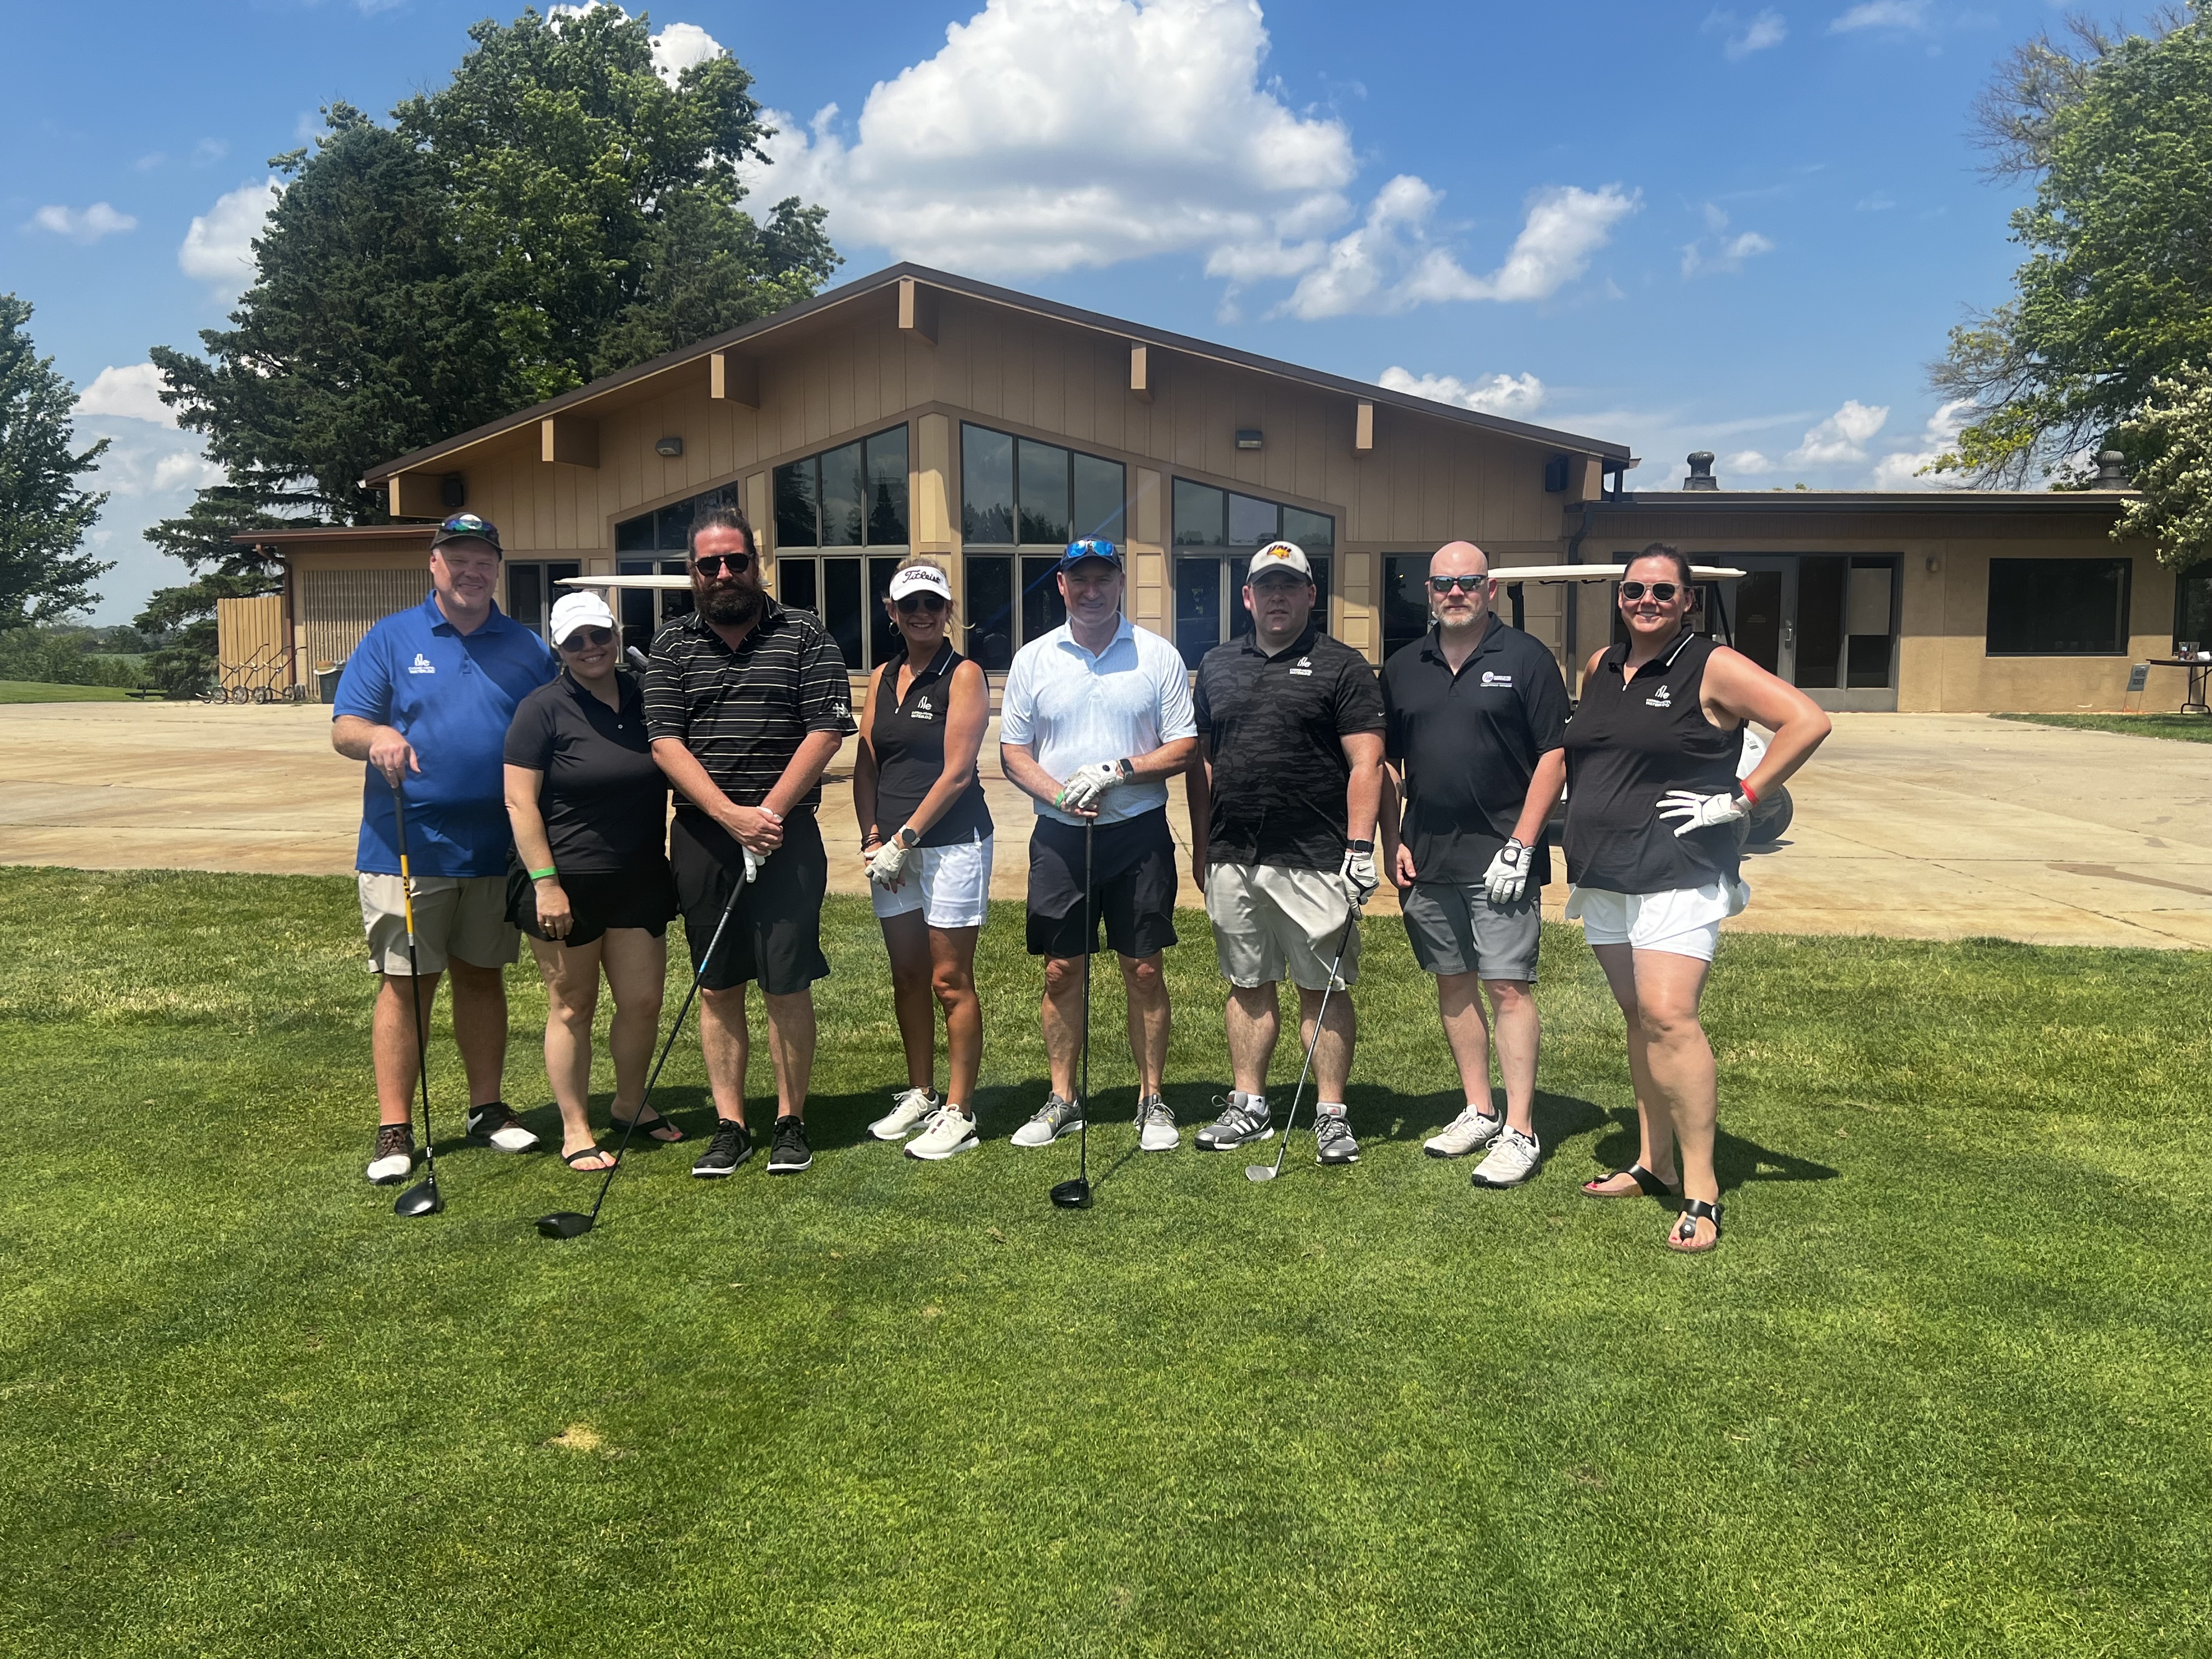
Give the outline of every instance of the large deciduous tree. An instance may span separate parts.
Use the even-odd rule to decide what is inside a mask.
[[[0,295],[0,630],[49,620],[88,605],[95,597],[91,585],[111,567],[79,550],[107,496],[77,489],[76,478],[94,467],[108,444],[103,438],[82,452],[74,449],[74,386],[53,368],[52,358],[38,358],[27,327],[33,307],[13,294]]]

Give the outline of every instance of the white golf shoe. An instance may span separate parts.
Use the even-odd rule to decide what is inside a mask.
[[[891,1113],[869,1124],[870,1133],[879,1141],[898,1141],[915,1133],[943,1104],[931,1090],[910,1087],[896,1097]]]
[[[374,1141],[372,1159],[366,1167],[366,1177],[373,1184],[396,1184],[411,1172],[416,1152],[410,1124],[380,1125]]]
[[[1537,1138],[1507,1127],[1497,1137],[1489,1153],[1469,1176],[1473,1185],[1497,1188],[1508,1188],[1522,1182],[1536,1171],[1540,1158],[1540,1146]]]
[[[929,1161],[941,1161],[978,1146],[975,1117],[948,1103],[933,1112],[923,1132],[908,1143],[905,1149],[908,1157]]]
[[[1047,1146],[1063,1135],[1079,1133],[1084,1127],[1083,1108],[1055,1094],[1050,1095],[1045,1106],[1012,1133],[1010,1144],[1024,1149]]]
[[[1139,1129],[1139,1149],[1146,1152],[1162,1152],[1179,1149],[1180,1136],[1172,1111],[1159,1095],[1155,1094],[1142,1097],[1138,1105],[1137,1121]]]
[[[1470,1103],[1442,1130],[1425,1141],[1424,1151],[1431,1157],[1447,1158],[1462,1157],[1487,1145],[1496,1139],[1503,1127],[1502,1120]]]
[[[467,1133],[471,1139],[481,1140],[501,1152],[518,1153],[531,1151],[539,1146],[539,1137],[523,1125],[503,1101],[471,1108],[467,1117]]]

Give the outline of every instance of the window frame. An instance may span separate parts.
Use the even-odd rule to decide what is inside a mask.
[[[2130,654],[2132,620],[2132,585],[2134,560],[2127,555],[2053,558],[1990,556],[1985,574],[1984,635],[1984,658],[2125,658]],[[1999,648],[1995,640],[2001,566],[2007,577],[2016,574],[2015,568],[2032,567],[2045,570],[2063,565],[2118,568],[2119,572],[2116,606],[2117,641],[2110,649],[2056,648]]]
[[[1319,554],[1306,547],[1318,590],[1315,610],[1322,631],[1333,634],[1334,568],[1340,516],[1279,498],[1258,496],[1243,489],[1170,472],[1169,491],[1167,617],[1169,633],[1187,665],[1194,668],[1205,652],[1243,633],[1241,592],[1252,554],[1269,541],[1285,538],[1285,514],[1293,512],[1328,522],[1331,530],[1328,549]],[[1185,643],[1185,619],[1179,603],[1183,592],[1183,566],[1211,562],[1218,567],[1218,637],[1202,646]],[[1221,498],[1218,540],[1184,540],[1185,514],[1182,503],[1187,492],[1207,491]],[[1230,542],[1226,538],[1236,511],[1233,498],[1271,507],[1275,514],[1275,533],[1251,542]]]
[[[1004,585],[1010,593],[1006,608],[1007,662],[1024,646],[1061,626],[1066,614],[1052,571],[1068,542],[1026,540],[1022,486],[1024,451],[1044,447],[1064,455],[1068,535],[1098,534],[1124,547],[1130,506],[1130,462],[1050,437],[1040,437],[964,418],[958,421],[959,503],[963,596],[972,596],[980,586],[971,574],[977,561],[1006,565]],[[969,534],[970,510],[968,433],[971,430],[1008,445],[1007,541],[988,540]],[[1086,489],[1081,473],[1085,461],[1115,470],[1120,477],[1120,504],[1100,529],[1088,530],[1075,516],[1085,509]],[[969,647],[977,644],[975,631],[1000,615],[996,608],[986,617],[977,606],[963,604],[963,626]],[[988,672],[1004,672],[1006,668],[985,664]]]

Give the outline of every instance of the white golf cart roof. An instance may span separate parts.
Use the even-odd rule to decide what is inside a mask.
[[[558,579],[556,584],[564,587],[618,590],[689,590],[693,584],[689,574],[629,574],[626,575],[588,575]]]
[[[1573,564],[1493,567],[1490,574],[1501,582],[1526,581],[1572,581],[1618,580],[1626,574],[1626,563],[1580,563]],[[1730,567],[1714,567],[1693,564],[1691,568],[1693,581],[1712,581],[1741,578],[1748,573]]]

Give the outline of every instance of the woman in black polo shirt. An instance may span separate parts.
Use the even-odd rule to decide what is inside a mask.
[[[870,1126],[876,1139],[896,1141],[921,1130],[906,1149],[915,1158],[939,1161],[976,1146],[974,1097],[981,1048],[981,1007],[973,977],[979,930],[988,914],[994,829],[975,768],[988,713],[988,694],[982,670],[951,644],[951,598],[948,580],[935,566],[919,561],[896,572],[886,607],[907,647],[904,654],[880,666],[869,684],[854,777],[854,803],[873,902],[891,959],[895,1006],[910,1081],[889,1115]],[[933,994],[944,1011],[949,1053],[948,1090],[941,1102],[935,1095]]]
[[[677,902],[666,855],[667,781],[651,755],[639,684],[619,667],[620,637],[611,612],[597,593],[573,592],[556,603],[549,630],[563,672],[518,705],[505,744],[505,796],[518,855],[509,878],[508,917],[529,937],[547,988],[550,1007],[544,1044],[545,1068],[563,1120],[563,1158],[586,1173],[611,1168],[615,1154],[597,1145],[588,1119],[593,1018],[602,971],[616,1000],[610,1040],[617,1073],[612,1124],[625,1128],[638,1114],[659,1017],[665,973],[665,933]],[[682,1133],[656,1112],[637,1126],[659,1141],[680,1140]]]
[[[1569,796],[1564,841],[1571,890],[1567,916],[1579,917],[1625,1017],[1642,1141],[1637,1163],[1583,1186],[1590,1198],[1679,1195],[1686,1201],[1666,1242],[1683,1254],[1711,1250],[1721,1238],[1722,1208],[1713,1158],[1717,1105],[1717,1068],[1698,1013],[1723,919],[1741,912],[1749,896],[1738,874],[1738,856],[1751,805],[1795,772],[1829,732],[1829,719],[1803,692],[1686,625],[1694,592],[1688,560],[1672,546],[1654,543],[1626,565],[1617,601],[1628,640],[1598,651],[1588,662],[1580,702],[1565,732]],[[1746,723],[1753,720],[1776,734],[1757,768],[1739,783],[1735,774]]]

